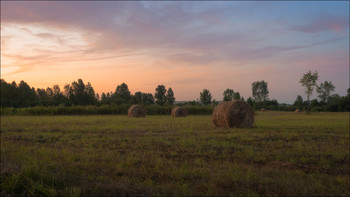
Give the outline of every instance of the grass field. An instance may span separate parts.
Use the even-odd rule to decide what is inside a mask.
[[[169,116],[149,116],[137,119],[119,115],[91,116],[1,116],[1,195],[85,196],[90,195],[96,196],[121,195],[170,195],[175,196],[207,195],[230,195],[315,196],[326,195],[349,196],[349,113],[314,113],[310,115],[287,112],[256,112],[256,120],[254,129],[224,129],[216,128],[212,125],[210,116],[189,116],[185,118],[173,118]]]

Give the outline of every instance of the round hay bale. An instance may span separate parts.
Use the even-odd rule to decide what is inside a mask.
[[[146,111],[144,107],[140,105],[133,105],[129,108],[128,113],[128,117],[145,117],[146,115]]]
[[[298,109],[295,109],[295,112],[300,112],[302,110]]]
[[[261,108],[261,111],[268,111],[264,108]]]
[[[174,117],[186,117],[187,115],[187,109],[185,107],[181,107],[177,106],[173,108],[171,112],[171,116]]]
[[[233,127],[242,128],[249,128],[253,127],[254,121],[254,112],[248,103],[245,102],[240,100],[234,100],[236,101],[232,101],[222,102],[216,107],[215,108],[212,115],[212,121],[215,126],[220,127],[229,128]]]

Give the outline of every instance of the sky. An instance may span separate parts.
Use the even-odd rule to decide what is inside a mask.
[[[281,103],[293,103],[299,94],[306,100],[304,89],[299,82],[303,74],[309,71],[319,71],[319,83],[330,80],[336,87],[334,93],[344,96],[349,86],[349,1],[312,2],[297,1],[223,1],[219,2],[211,1],[192,2],[188,1],[166,1],[162,2],[140,1],[25,1],[16,2],[1,1],[1,78],[8,82],[23,80],[34,88],[46,88],[58,84],[61,88],[80,78],[86,83],[90,82],[97,93],[114,92],[118,84],[125,82],[132,93],[139,91],[154,94],[156,87],[161,84],[172,88],[177,101],[196,100],[204,88],[208,89],[215,100],[222,100],[224,91],[229,88],[239,92],[246,99],[252,95],[251,85],[255,81],[265,80],[268,84],[269,98],[276,99]],[[315,91],[311,99],[317,96]]]

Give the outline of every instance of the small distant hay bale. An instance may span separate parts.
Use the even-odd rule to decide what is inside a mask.
[[[301,110],[299,109],[295,109],[295,112],[301,112]]]
[[[264,108],[261,108],[261,111],[268,111]]]
[[[232,101],[222,102],[216,107],[215,108],[212,115],[212,121],[215,126],[219,127],[230,128],[234,127],[241,128],[249,128],[253,127],[254,121],[254,112],[248,103],[245,102],[240,100],[234,100],[236,101]]]
[[[187,109],[185,107],[181,107],[177,106],[173,108],[171,112],[171,116],[174,117],[186,117],[187,115]]]
[[[144,107],[140,105],[133,105],[129,108],[128,113],[128,117],[145,117],[146,115],[146,111]]]

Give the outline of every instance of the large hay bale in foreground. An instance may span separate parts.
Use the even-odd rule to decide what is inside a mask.
[[[212,115],[212,122],[213,122],[215,126],[220,127],[229,128],[233,127],[242,128],[249,128],[253,127],[254,121],[254,112],[248,103],[245,102],[240,100],[235,100],[237,101],[232,101],[222,102],[216,107],[215,108]]]
[[[145,108],[140,105],[133,105],[129,108],[128,113],[128,117],[144,117],[146,116],[146,112]]]
[[[186,117],[187,115],[187,109],[185,107],[181,107],[177,106],[173,108],[171,112],[171,116],[174,117]]]

